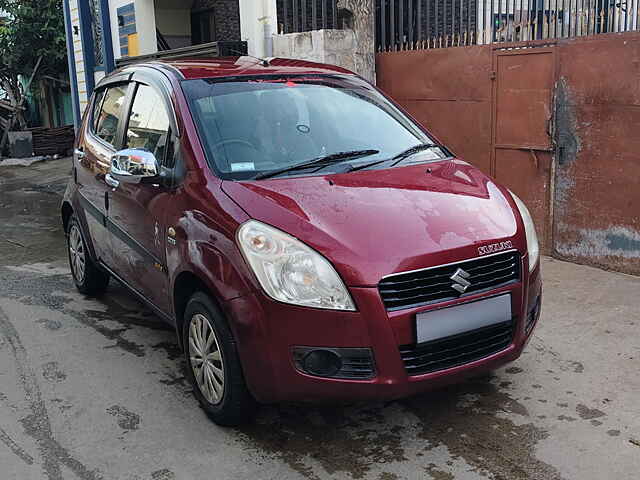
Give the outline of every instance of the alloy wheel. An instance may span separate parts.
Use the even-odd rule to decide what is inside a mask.
[[[82,283],[84,279],[85,275],[86,258],[84,246],[81,234],[79,228],[75,225],[73,225],[70,230],[69,235],[69,248],[71,268],[75,277],[78,282]]]
[[[191,319],[189,329],[189,352],[190,364],[199,390],[209,403],[216,404],[222,400],[224,392],[224,366],[222,353],[216,334],[209,321],[203,314],[197,313]]]

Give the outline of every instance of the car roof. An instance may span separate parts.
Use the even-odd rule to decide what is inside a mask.
[[[245,56],[237,57],[193,58],[185,58],[169,60],[160,60],[132,65],[128,68],[143,66],[150,66],[172,71],[182,79],[219,78],[241,76],[270,75],[315,74],[341,74],[356,75],[352,72],[340,67],[301,60],[278,58],[268,58],[268,65],[263,64],[261,60],[253,57]]]

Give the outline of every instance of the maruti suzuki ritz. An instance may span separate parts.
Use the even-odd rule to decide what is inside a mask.
[[[249,420],[259,402],[335,402],[402,398],[494,368],[519,357],[541,313],[541,282],[538,241],[531,216],[518,197],[454,154],[380,91],[356,75],[338,67],[293,60],[238,58],[161,61],[128,66],[99,81],[78,133],[71,178],[61,208],[73,278],[79,291],[92,296],[104,292],[113,277],[175,328],[196,398],[212,420],[225,426]]]

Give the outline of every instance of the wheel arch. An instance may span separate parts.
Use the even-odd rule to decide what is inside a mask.
[[[219,294],[211,284],[205,280],[205,277],[190,270],[184,270],[177,275],[174,280],[172,292],[173,306],[177,333],[181,349],[183,345],[182,329],[184,320],[183,317],[189,299],[197,292],[201,292],[208,295],[216,305],[220,311],[224,313],[220,300]]]

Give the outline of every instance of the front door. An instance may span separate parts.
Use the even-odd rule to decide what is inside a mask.
[[[121,84],[102,89],[96,92],[90,119],[86,122],[84,132],[78,147],[78,151],[74,154],[80,202],[85,215],[89,236],[97,258],[104,263],[111,266],[111,258],[110,245],[106,219],[107,215],[109,188],[105,182],[105,176],[110,166],[110,159],[119,144],[119,138],[121,115],[127,95],[127,84]]]
[[[166,249],[167,229],[165,212],[173,194],[161,184],[142,183],[138,184],[120,182],[118,186],[112,189],[109,206],[109,226],[115,264],[114,269],[124,280],[157,307],[165,312],[169,311],[168,279],[166,265]],[[170,130],[167,111],[161,96],[150,86],[137,84],[125,132],[123,148],[139,148],[152,152],[161,164],[164,160]]]
[[[528,207],[535,223],[542,250],[548,252],[551,246],[550,188],[553,147],[551,133],[555,48],[532,48],[516,50],[498,50],[494,52],[493,65],[495,76],[493,99],[493,150],[492,173],[497,180],[518,195]]]

